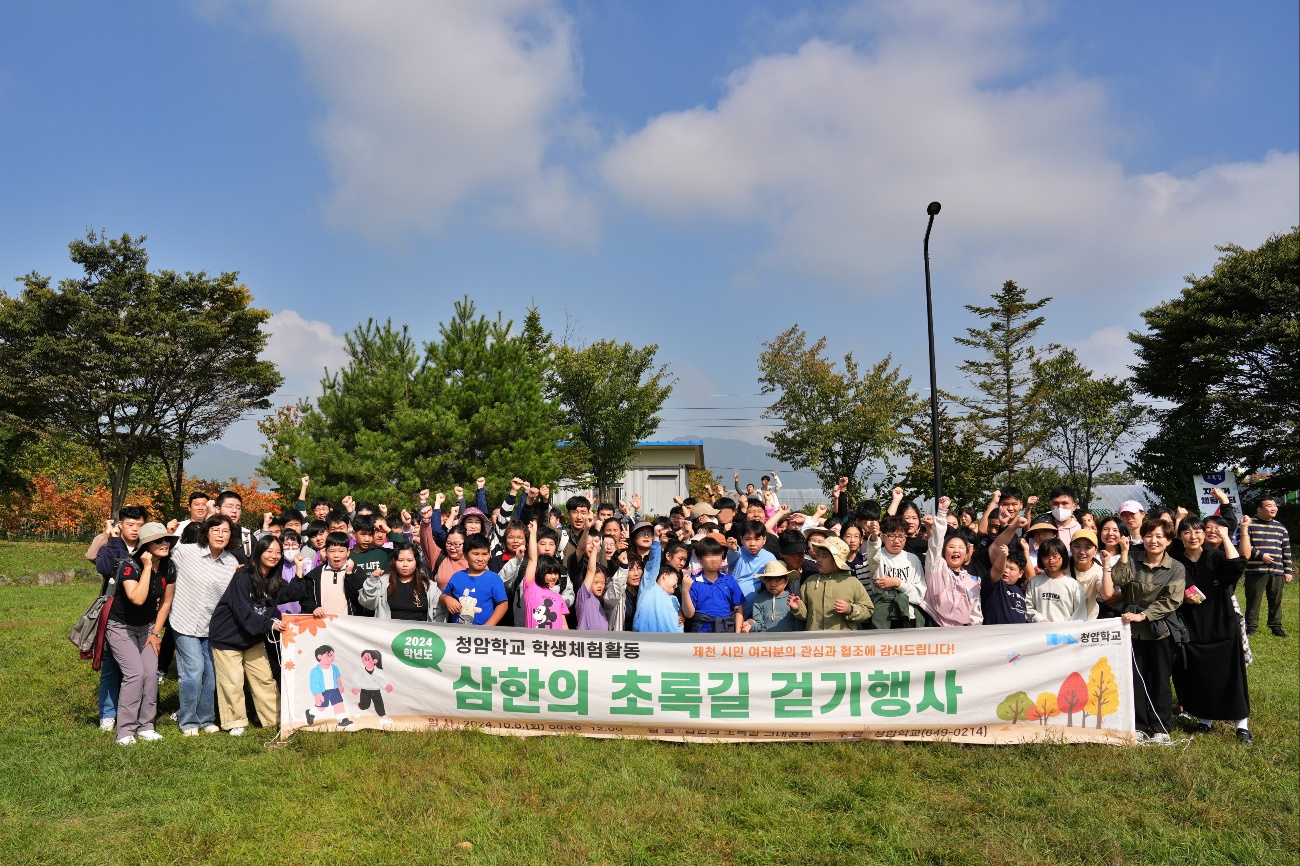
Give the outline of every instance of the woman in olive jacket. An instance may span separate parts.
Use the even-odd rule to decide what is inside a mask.
[[[1170,683],[1173,661],[1173,644],[1166,621],[1183,603],[1186,580],[1184,566],[1167,553],[1170,542],[1165,525],[1161,520],[1147,519],[1141,526],[1142,547],[1129,551],[1121,549],[1121,560],[1112,568],[1107,560],[1103,565],[1102,595],[1109,598],[1118,588],[1123,594],[1123,621],[1132,625],[1132,647],[1134,671],[1135,728],[1139,742],[1149,739],[1158,743],[1169,743],[1172,720],[1172,692]]]

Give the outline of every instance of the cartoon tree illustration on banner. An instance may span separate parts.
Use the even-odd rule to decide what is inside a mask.
[[[1073,726],[1073,715],[1077,712],[1083,710],[1088,700],[1088,692],[1087,685],[1079,673],[1073,671],[1063,682],[1056,696],[1058,711],[1067,715],[1067,726]]]
[[[996,708],[998,718],[1009,721],[1016,724],[1021,718],[1025,718],[1028,711],[1035,705],[1026,692],[1020,691],[1007,696]]]
[[[1096,717],[1096,727],[1100,729],[1105,716],[1116,711],[1119,705],[1119,691],[1116,679],[1107,658],[1103,657],[1092,667],[1087,684],[1088,700],[1085,711]]]
[[[1037,698],[1033,706],[1027,711],[1026,718],[1030,721],[1039,721],[1043,726],[1047,725],[1049,719],[1061,715],[1057,705],[1057,695],[1050,692],[1043,692]]]

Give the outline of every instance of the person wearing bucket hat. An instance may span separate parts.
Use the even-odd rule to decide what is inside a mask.
[[[138,740],[151,741],[163,738],[154,729],[158,688],[157,663],[165,624],[172,604],[175,570],[169,555],[177,540],[162,524],[154,522],[142,526],[130,561],[119,567],[120,577],[108,616],[106,641],[123,674],[117,705],[116,733],[118,745],[132,745]]]
[[[1034,520],[1025,532],[1024,536],[1028,543],[1029,553],[1028,560],[1031,567],[1031,576],[1039,570],[1038,555],[1038,547],[1049,538],[1059,538],[1057,527],[1047,519],[1041,517]]]
[[[871,617],[873,609],[872,601],[863,587],[849,572],[847,563],[848,547],[841,539],[832,536],[810,544],[817,559],[818,573],[805,579],[799,596],[791,598],[789,604],[798,619],[804,621],[808,630],[852,630]]]
[[[787,586],[791,575],[799,575],[780,560],[767,563],[759,575],[762,587],[755,596],[752,616],[742,623],[742,632],[785,632],[802,630],[803,626],[790,607],[791,594]]]

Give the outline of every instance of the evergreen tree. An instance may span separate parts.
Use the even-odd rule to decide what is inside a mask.
[[[1029,454],[1042,440],[1042,431],[1035,428],[1030,399],[1033,381],[1032,366],[1040,350],[1033,345],[1033,339],[1045,320],[1042,316],[1029,317],[1050,302],[1050,296],[1032,302],[1026,299],[1026,291],[1009,279],[992,298],[993,306],[966,305],[966,309],[989,323],[986,328],[967,328],[967,336],[955,338],[958,344],[980,351],[982,357],[966,360],[960,366],[977,394],[961,401],[981,447],[989,448],[1007,483],[1015,483],[1016,474]],[[1059,347],[1052,343],[1041,350],[1052,353]]]
[[[1160,413],[1157,437],[1172,435],[1195,446],[1197,463],[1187,475],[1203,472],[1234,462],[1246,471],[1266,474],[1261,486],[1277,494],[1300,488],[1300,426],[1295,409],[1300,403],[1300,246],[1300,227],[1269,238],[1256,250],[1230,245],[1219,248],[1223,255],[1208,276],[1189,276],[1180,296],[1144,312],[1148,332],[1130,334],[1139,355],[1133,379],[1139,392],[1174,405]],[[1134,466],[1146,480],[1154,468],[1147,460],[1171,449],[1151,440]]]
[[[408,503],[420,489],[470,486],[475,477],[487,477],[491,493],[504,493],[511,477],[520,476],[538,485],[558,478],[555,431],[558,412],[542,395],[542,371],[546,363],[530,340],[545,332],[513,334],[511,322],[480,316],[468,298],[454,304],[454,317],[440,327],[439,339],[426,343],[421,354],[407,328],[369,321],[346,336],[347,367],[322,379],[322,396],[312,405],[309,400],[262,423],[267,440],[261,469],[282,487],[294,488],[302,474],[311,475],[313,490],[337,500],[348,493],[361,502]]]

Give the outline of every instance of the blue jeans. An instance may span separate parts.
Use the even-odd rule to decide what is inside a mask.
[[[98,693],[99,718],[103,719],[108,718],[116,718],[117,712],[117,706],[122,674],[117,661],[106,643],[102,657]]]
[[[183,730],[201,728],[215,723],[215,709],[216,681],[208,638],[189,636],[176,632],[176,658],[179,686],[179,698],[178,725]]]

